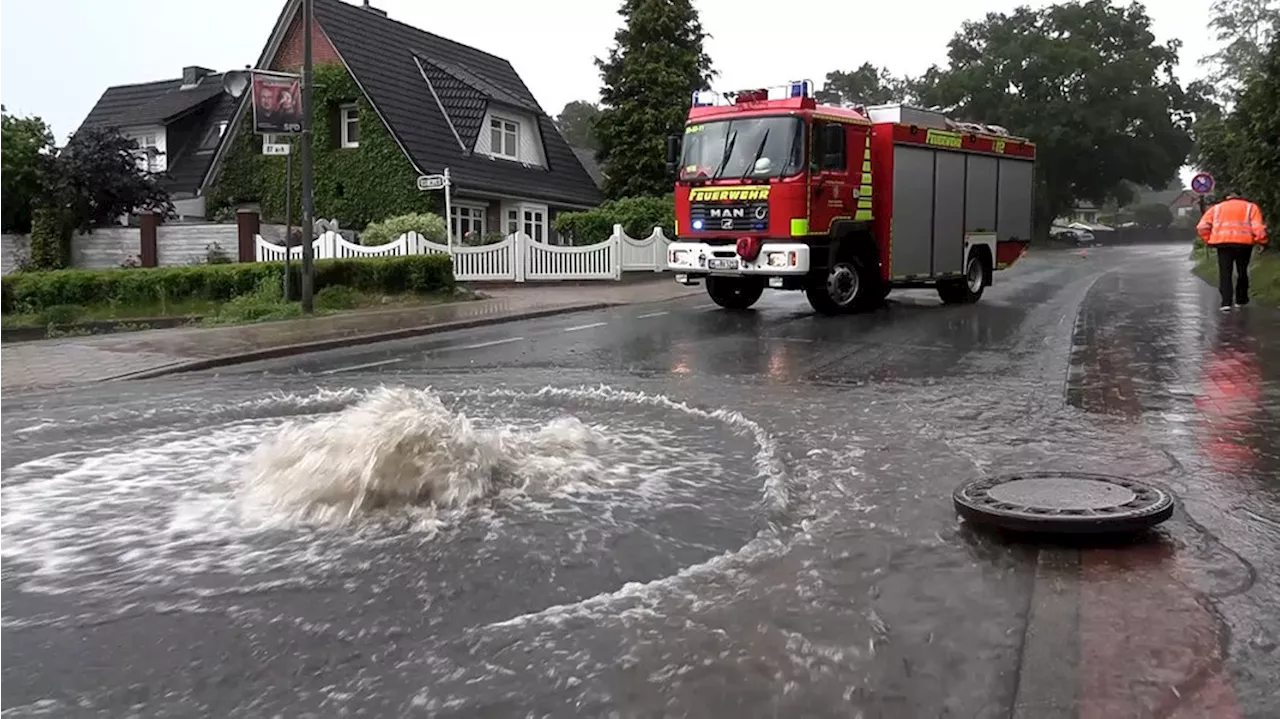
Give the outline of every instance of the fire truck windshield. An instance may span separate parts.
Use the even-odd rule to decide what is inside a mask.
[[[689,124],[684,135],[680,180],[711,180],[725,177],[751,179],[788,176],[798,173],[803,168],[804,122],[795,116],[736,118]]]

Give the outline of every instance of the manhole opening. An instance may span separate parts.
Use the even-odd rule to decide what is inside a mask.
[[[1172,495],[1159,487],[1128,478],[1084,473],[1031,472],[1004,477],[979,479],[963,485],[952,495],[956,509],[966,520],[987,523],[1012,529],[1036,531],[1079,531],[1102,532],[1116,530],[1139,530],[1155,525],[1171,516],[1173,509]]]

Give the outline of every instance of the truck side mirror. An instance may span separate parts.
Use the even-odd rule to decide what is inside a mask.
[[[681,137],[677,135],[671,135],[666,138],[666,162],[667,170],[670,174],[675,172],[679,154]]]

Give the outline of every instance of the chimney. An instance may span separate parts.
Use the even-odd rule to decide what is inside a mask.
[[[183,68],[182,81],[182,88],[186,89],[196,86],[205,76],[213,74],[213,70],[198,66],[188,66]]]
[[[362,8],[368,11],[379,15],[383,17],[387,17],[388,15],[386,11],[378,8],[376,8],[370,5],[369,0],[363,0]]]

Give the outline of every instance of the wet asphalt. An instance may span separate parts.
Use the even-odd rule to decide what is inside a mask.
[[[515,323],[164,378],[4,400],[3,708],[15,716],[852,717],[1272,717],[1280,707],[1280,332],[1274,312],[1216,313],[1214,292],[1190,274],[1186,247],[1148,246],[1034,253],[1004,273],[977,306],[943,307],[930,291],[895,292],[887,308],[861,317],[818,318],[798,293],[768,293],[752,312],[727,313],[700,297]],[[243,530],[230,503],[238,461],[284,421],[337,412],[363,391],[383,385],[431,389],[478,423],[536,426],[569,413],[616,438],[608,463],[622,481],[592,492],[494,498],[431,529],[375,520],[341,529]],[[1073,471],[1146,479],[1171,489],[1180,501],[1174,518],[1132,543],[1083,547],[1040,544],[976,531],[955,518],[950,492],[965,480],[1036,470]]]

